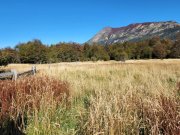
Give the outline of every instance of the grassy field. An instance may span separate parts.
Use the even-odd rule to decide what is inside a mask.
[[[110,61],[106,62],[82,62],[36,65],[40,71],[37,77],[42,77],[46,80],[45,76],[51,79],[59,80],[63,84],[67,84],[68,88],[68,98],[61,98],[60,102],[56,102],[52,96],[52,100],[48,100],[48,94],[51,95],[52,89],[63,86],[52,87],[48,87],[48,85],[43,85],[46,81],[42,83],[38,83],[39,87],[33,89],[38,90],[42,88],[47,89],[44,94],[44,91],[35,94],[33,100],[36,100],[39,95],[44,95],[39,99],[40,107],[31,108],[32,112],[27,113],[27,121],[26,128],[22,128],[26,134],[33,135],[45,135],[49,134],[56,135],[62,134],[69,135],[75,134],[84,135],[136,135],[155,135],[159,134],[166,135],[180,135],[180,60],[169,60],[141,60],[121,62]],[[31,68],[31,65],[24,65],[10,64],[6,69],[16,69],[20,72]],[[49,93],[46,91],[50,89]]]

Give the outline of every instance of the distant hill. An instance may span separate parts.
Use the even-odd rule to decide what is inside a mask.
[[[139,41],[152,38],[153,37],[158,36],[161,38],[166,38],[175,39],[175,35],[179,32],[180,32],[180,24],[176,22],[172,21],[168,21],[164,22],[151,22],[139,23],[131,24],[127,26],[118,28],[115,28],[107,27],[103,29],[99,32],[92,38],[88,41],[86,42],[90,44],[94,43],[105,44],[110,44],[120,42],[124,42],[128,41],[132,42]]]

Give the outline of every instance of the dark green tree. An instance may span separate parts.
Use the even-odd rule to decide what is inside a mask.
[[[21,63],[46,63],[47,61],[47,48],[46,46],[42,44],[40,40],[35,40],[31,41],[28,41],[30,42],[20,44],[16,46],[16,50],[18,51]]]
[[[157,43],[153,48],[153,54],[157,57],[155,58],[164,59],[167,55],[167,53],[165,45],[160,43]]]
[[[142,42],[137,42],[136,44],[135,55],[137,59],[143,59],[152,58],[152,52],[153,50],[151,46],[150,46],[148,41],[140,41]]]
[[[17,63],[21,60],[19,60],[19,56],[16,50],[15,50],[11,48],[4,48],[6,49],[1,49],[0,52],[0,66],[9,64],[10,63]]]
[[[180,58],[180,40],[177,40],[173,45],[171,49],[170,57],[175,58]]]
[[[88,46],[90,47],[88,51],[86,49],[86,53],[87,53],[89,58],[94,61],[99,60],[105,60],[106,61],[110,59],[109,55],[108,55],[107,51],[106,51],[104,46],[96,44],[92,44],[94,45]]]
[[[58,47],[55,45],[51,45],[51,46],[47,48],[47,57],[48,61],[47,59],[48,63],[58,63],[59,62],[58,55]]]
[[[61,62],[70,62],[81,61],[83,58],[83,51],[82,46],[78,45],[80,44],[72,43],[61,43],[56,45],[57,53],[57,57],[60,63]]]
[[[2,50],[0,50],[0,66],[6,66],[8,63],[7,59],[3,56]]]
[[[108,50],[111,60],[124,61],[128,59],[128,55],[126,51],[130,49],[126,46],[125,48],[125,45],[121,43],[115,43],[117,44],[110,45]],[[125,43],[126,45],[128,44],[126,43]]]
[[[160,37],[156,36],[154,37],[153,38],[149,40],[149,46],[152,47],[159,43],[161,43],[161,41]]]

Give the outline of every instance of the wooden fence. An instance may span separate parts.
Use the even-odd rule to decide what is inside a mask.
[[[16,80],[20,77],[24,76],[35,75],[36,73],[36,67],[34,66],[33,65],[32,69],[24,72],[19,73],[15,70],[11,70],[10,72],[0,73],[0,80],[5,80],[9,79]]]

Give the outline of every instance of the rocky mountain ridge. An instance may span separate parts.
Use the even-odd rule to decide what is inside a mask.
[[[107,27],[103,29],[99,32],[92,38],[86,43],[93,44],[91,43],[107,44],[111,44],[119,42],[124,42],[128,41],[133,42],[139,41],[152,38],[153,37],[158,36],[161,38],[166,38],[175,39],[176,34],[179,32],[180,32],[180,24],[174,21],[168,21],[164,22],[153,22],[137,23],[131,24],[127,26],[118,28]]]

